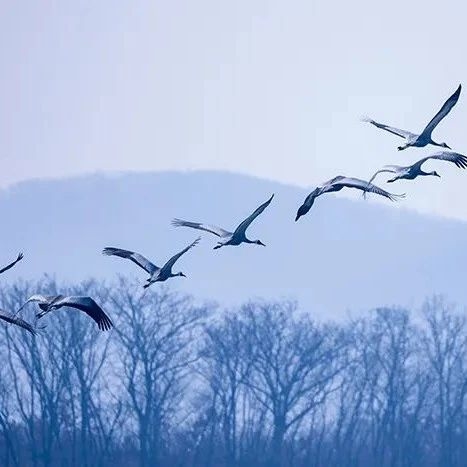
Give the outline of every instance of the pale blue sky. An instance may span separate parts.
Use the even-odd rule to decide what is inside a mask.
[[[358,0],[351,2],[288,0],[253,0],[87,1],[10,1],[3,3],[0,18],[0,137],[2,152],[1,186],[33,177],[59,177],[89,172],[115,170],[216,169],[236,171],[304,186],[316,184],[340,173],[364,178],[385,163],[409,164],[435,149],[412,149],[399,153],[396,149],[399,139],[358,121],[365,113],[380,121],[414,131],[421,130],[459,83],[467,84],[465,8],[461,2],[422,2]],[[396,192],[407,192],[406,207],[467,220],[466,195],[467,173],[445,164],[433,164],[443,177],[389,185]],[[457,106],[436,130],[434,136],[460,152],[467,152],[467,86]]]

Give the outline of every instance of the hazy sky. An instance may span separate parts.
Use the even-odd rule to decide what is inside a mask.
[[[306,186],[318,183],[339,174],[366,177],[384,163],[409,164],[435,149],[411,149],[400,153],[395,149],[401,140],[358,121],[362,114],[413,131],[421,130],[459,83],[467,84],[465,8],[461,2],[423,2],[358,0],[351,2],[279,0],[61,1],[11,1],[3,2],[0,18],[0,134],[2,161],[0,184],[5,186],[16,181],[36,177],[54,177],[105,170],[226,169]],[[443,179],[430,178],[390,185],[394,192],[408,192],[405,206],[467,220],[467,174],[448,165],[434,163]],[[435,131],[435,139],[445,141],[460,152],[467,151],[467,86],[457,105]]]

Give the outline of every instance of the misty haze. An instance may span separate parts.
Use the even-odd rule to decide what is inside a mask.
[[[367,0],[344,3],[298,0],[186,1],[16,2],[6,0],[0,16],[0,131],[2,169],[0,173],[0,276],[0,467],[462,467],[467,465],[467,210],[465,206],[467,174],[465,5],[395,0],[389,5]]]

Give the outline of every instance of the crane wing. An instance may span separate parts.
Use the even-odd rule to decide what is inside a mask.
[[[404,130],[393,127],[377,122],[374,120],[368,117],[364,117],[361,121],[367,122],[379,128],[389,132],[398,136],[402,138],[409,139],[416,136],[414,133]]]
[[[460,85],[456,90],[446,101],[438,112],[428,124],[425,128],[422,133],[423,135],[430,136],[435,127],[440,123],[442,119],[446,117],[447,115],[456,104],[459,98],[461,91],[462,86]]]
[[[268,207],[272,200],[274,196],[274,193],[267,201],[262,204],[248,217],[238,225],[234,232],[234,236],[239,234],[242,233],[244,234],[246,230],[253,221]]]
[[[217,226],[187,221],[180,219],[176,218],[172,220],[171,224],[176,227],[188,227],[199,230],[205,231],[213,234],[219,237],[227,237],[232,235],[232,233]]]
[[[63,297],[60,295],[47,295],[35,294],[31,296],[30,296],[19,309],[15,312],[14,316],[16,317],[24,308],[28,303],[33,302],[39,302],[39,306],[42,310],[46,310],[50,304],[59,299]]]
[[[109,256],[117,256],[123,258],[129,259],[136,264],[142,268],[151,275],[160,269],[160,268],[155,265],[140,254],[132,251],[111,247],[105,247],[102,253]]]
[[[0,270],[0,274],[1,274],[13,267],[18,262],[22,259],[23,259],[23,255],[24,256],[22,252],[20,252],[15,260],[11,263],[1,269]]]
[[[18,317],[14,315],[9,314],[3,311],[0,311],[0,319],[11,324],[13,324],[22,328],[26,330],[32,334],[32,335],[36,335],[36,332],[33,326],[29,323]]]
[[[393,165],[387,165],[375,172],[372,176],[368,182],[369,185],[375,179],[378,174],[383,173],[393,173],[395,174],[400,172],[403,168],[404,167]],[[363,192],[362,196],[366,199],[366,194],[368,190],[364,189]]]
[[[387,165],[375,172],[370,179],[369,182],[370,183],[375,179],[378,174],[383,173],[398,173],[404,167],[393,165]]]
[[[338,185],[342,185],[344,187],[359,189],[359,190],[369,192],[383,196],[393,201],[405,197],[405,194],[397,195],[399,194],[393,194],[375,185],[364,180],[359,179],[350,177],[347,177],[337,183]]]
[[[306,197],[303,203],[299,208],[296,215],[295,221],[298,221],[299,218],[304,215],[307,214],[313,205],[316,198],[325,192],[322,187],[317,187]]]
[[[467,157],[459,153],[453,152],[443,151],[439,151],[418,161],[413,165],[420,168],[424,162],[431,159],[435,160],[439,160],[446,161],[453,163],[459,168],[463,168],[463,169],[467,168]]]
[[[189,250],[198,244],[201,239],[199,236],[198,238],[185,248],[181,251],[168,260],[162,269],[166,271],[170,271],[173,266],[178,259]]]
[[[91,297],[85,296],[71,296],[65,297],[53,304],[58,307],[66,307],[75,308],[85,313],[93,319],[97,323],[98,327],[101,331],[109,330],[113,327],[113,323],[106,313],[102,309]]]

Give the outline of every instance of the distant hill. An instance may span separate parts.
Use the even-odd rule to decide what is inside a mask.
[[[47,272],[67,281],[77,281],[91,276],[112,279],[119,273],[137,276],[143,282],[147,275],[129,261],[101,256],[102,247],[111,246],[137,250],[160,264],[195,238],[199,232],[170,226],[172,217],[203,221],[232,228],[274,192],[276,196],[271,205],[248,232],[252,239],[260,238],[268,247],[245,245],[237,248],[229,247],[214,251],[215,236],[203,235],[203,241],[176,265],[175,270],[182,270],[189,278],[175,278],[169,283],[175,289],[189,292],[202,299],[207,298],[229,305],[255,297],[278,298],[296,298],[304,308],[319,314],[341,315],[347,310],[358,311],[385,304],[419,305],[424,298],[435,293],[445,294],[453,301],[467,303],[466,273],[467,269],[467,223],[426,216],[404,209],[396,209],[393,205],[329,195],[319,198],[308,215],[294,223],[296,210],[307,194],[303,189],[245,176],[219,172],[167,172],[150,174],[91,175],[67,179],[22,182],[0,193],[0,213],[2,221],[0,265],[12,260],[18,251],[25,251],[25,260],[2,277],[4,281],[18,277],[37,278]]]

